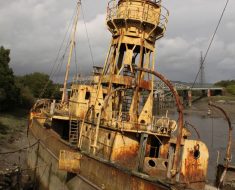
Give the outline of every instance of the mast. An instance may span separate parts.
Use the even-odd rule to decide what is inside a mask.
[[[70,69],[72,55],[75,45],[75,41],[77,26],[80,10],[81,2],[81,0],[78,0],[77,5],[76,13],[75,18],[73,25],[73,30],[71,34],[70,48],[68,60],[66,68],[66,72],[64,80],[63,91],[61,103],[64,104],[66,102],[67,102],[68,97],[67,96],[67,85]]]

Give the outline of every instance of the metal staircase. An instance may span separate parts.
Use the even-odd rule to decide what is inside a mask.
[[[69,123],[70,121],[69,128],[69,140],[70,144],[74,146],[77,145],[78,141],[79,133],[79,123],[78,119],[75,119],[70,117]]]

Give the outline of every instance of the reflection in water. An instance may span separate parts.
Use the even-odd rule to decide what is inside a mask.
[[[208,178],[209,182],[213,182],[215,180],[216,170],[216,165],[218,152],[219,150],[220,156],[220,160],[219,158],[220,163],[223,163],[225,156],[226,148],[228,140],[228,125],[226,120],[222,118],[218,118],[208,117],[206,114],[203,116],[196,115],[192,113],[193,114],[188,114],[184,116],[184,120],[195,126],[200,135],[201,139],[207,146],[209,150],[209,154],[210,156],[209,160],[208,173]],[[192,134],[191,138],[197,139],[197,135],[195,131],[191,128],[189,128]],[[233,155],[235,155],[235,150],[233,146],[232,147],[232,163],[235,164],[235,160],[233,159]],[[170,116],[176,119],[177,119],[177,114],[171,114]],[[234,129],[233,132],[233,138],[235,134],[235,133]]]

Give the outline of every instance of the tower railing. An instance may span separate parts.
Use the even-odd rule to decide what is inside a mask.
[[[129,19],[137,20],[151,24],[152,24],[156,25],[160,27],[164,30],[166,29],[166,25],[168,21],[169,11],[158,2],[160,1],[156,2],[150,1],[150,3],[153,3],[157,5],[161,10],[157,9],[152,9],[148,5],[148,8],[141,6],[136,6],[138,5],[132,6],[125,6],[119,5],[117,0],[111,0],[108,5],[107,10],[107,16],[106,20],[109,21],[109,20],[122,19],[126,20]]]

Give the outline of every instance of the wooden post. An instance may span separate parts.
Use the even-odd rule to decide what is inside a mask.
[[[207,97],[211,97],[211,90],[209,88],[207,92]]]
[[[191,107],[192,105],[192,91],[190,89],[188,92],[188,106]]]

